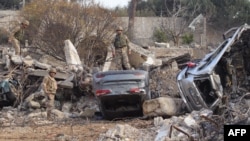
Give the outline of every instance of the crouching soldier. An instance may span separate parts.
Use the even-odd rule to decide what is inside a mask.
[[[51,68],[49,72],[49,75],[45,76],[43,80],[42,85],[44,91],[47,98],[47,110],[46,108],[47,114],[47,119],[50,120],[51,120],[51,114],[52,110],[54,107],[54,101],[57,89],[57,83],[55,79],[56,71],[56,69],[55,68]]]

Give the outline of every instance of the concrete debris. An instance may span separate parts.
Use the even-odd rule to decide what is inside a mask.
[[[170,44],[169,43],[155,42],[154,43],[156,47],[158,47],[169,48],[170,46]]]
[[[168,119],[163,119],[158,117],[154,119],[155,126],[159,127],[158,133],[155,139],[155,141],[169,140],[171,141],[178,140],[223,140],[224,136],[223,135],[223,126],[222,119],[221,119],[216,116],[214,116],[212,111],[207,109],[203,109],[200,111],[193,111],[192,113],[185,115],[177,117],[173,117]]]
[[[183,102],[180,98],[176,82],[176,75],[184,64],[192,57],[193,53],[192,49],[182,48],[157,48],[151,47],[146,50],[131,43],[132,52],[130,59],[132,66],[136,68],[146,67],[149,72],[150,80],[150,88],[153,99],[143,102],[143,113],[145,117],[154,118],[153,125],[155,127],[145,129],[143,128],[139,129],[127,124],[118,124],[113,128],[109,129],[106,133],[101,134],[98,141],[112,141],[116,140],[123,141],[129,141],[134,140],[138,141],[151,140],[157,141],[172,140],[223,140],[223,124],[230,124],[245,123],[249,122],[249,100],[247,95],[231,95],[225,98],[225,102],[220,105],[216,114],[212,111],[208,109],[204,109],[187,113]],[[62,120],[70,118],[94,119],[96,113],[100,111],[96,100],[92,92],[92,74],[99,71],[99,67],[91,69],[83,65],[73,45],[69,40],[65,40],[66,66],[54,66],[34,59],[30,56],[23,57],[19,56],[11,55],[11,53],[2,54],[2,59],[0,56],[0,65],[7,67],[0,72],[2,76],[9,78],[4,81],[5,86],[10,86],[8,95],[4,94],[0,94],[0,118],[0,125],[7,126],[30,124],[38,125],[52,122],[46,119],[46,97],[41,89],[41,82],[43,77],[48,74],[48,70],[52,67],[56,67],[57,71],[56,78],[58,82],[58,92],[56,96],[55,107],[52,112],[54,120]],[[104,64],[102,71],[112,69],[111,61]],[[56,137],[57,140],[66,140],[68,136],[63,134]],[[107,59],[111,57],[108,52]]]
[[[82,110],[79,114],[80,117],[91,118],[93,118],[95,114],[96,110],[97,109],[86,108]]]
[[[65,113],[57,109],[53,109],[52,112],[58,119],[62,119],[67,117],[66,114],[63,114]]]
[[[147,117],[163,116],[167,117],[168,116],[172,116],[181,115],[179,114],[183,113],[185,106],[184,102],[179,98],[163,97],[159,97],[159,98],[148,100],[143,103],[143,115]]]
[[[82,71],[83,70],[81,61],[76,49],[73,44],[72,44],[70,40],[65,40],[64,42],[65,44],[64,49],[66,60],[67,65],[69,65],[70,70],[72,70],[76,72],[78,71]]]
[[[40,62],[36,60],[34,62],[34,66],[39,68],[48,70],[50,67],[51,69],[51,65],[50,65],[43,63]]]
[[[37,102],[33,101],[29,101],[28,106],[32,108],[37,109],[41,107],[41,105]]]
[[[46,117],[47,113],[45,112],[33,112],[29,114],[28,117],[29,118],[42,117]]]
[[[64,112],[70,113],[72,107],[72,103],[70,102],[65,102],[62,107],[61,111]]]
[[[152,136],[145,131],[143,132],[138,129],[135,128],[131,126],[126,124],[122,125],[121,124],[117,124],[114,128],[108,130],[105,134],[101,134],[98,140],[99,141],[132,141],[138,141],[153,140]]]

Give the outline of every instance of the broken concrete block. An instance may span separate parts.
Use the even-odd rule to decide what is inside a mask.
[[[185,116],[184,123],[189,127],[197,128],[198,126],[198,125],[195,119],[190,115],[189,114],[186,118]]]
[[[168,43],[158,42],[154,42],[156,47],[158,47],[169,48],[170,46],[170,44]]]
[[[62,88],[66,88],[70,89],[73,88],[74,84],[72,82],[68,81],[60,81],[56,84],[58,84],[58,87]]]
[[[44,63],[42,63],[38,61],[34,61],[34,65],[39,68],[49,70],[51,67],[52,66]]]
[[[110,51],[108,51],[104,65],[102,71],[108,71],[109,70],[111,66],[112,61],[111,57],[112,59],[112,52]]]
[[[52,112],[54,114],[58,117],[57,118],[61,119],[65,118],[65,114],[63,112],[56,109],[53,109]]]
[[[94,117],[96,110],[95,109],[85,108],[84,110],[80,112],[80,116],[83,117]]]
[[[65,112],[70,113],[70,111],[72,107],[72,103],[71,102],[67,102],[63,104],[62,108],[62,112]]]
[[[173,71],[178,71],[179,70],[178,65],[176,61],[173,61],[171,65]]]
[[[46,114],[48,113],[44,112],[33,112],[35,113],[31,113],[27,116],[30,118],[35,117],[46,117]]]
[[[67,64],[72,65],[81,65],[81,61],[77,51],[76,49],[70,40],[65,40],[64,43],[65,43],[64,50]]]
[[[33,100],[35,95],[34,94],[30,94],[25,100],[25,102],[29,102]]]
[[[183,101],[179,98],[164,97],[160,97],[160,98],[153,99],[145,101],[143,104],[143,112],[144,116],[152,117],[157,116],[171,116],[180,115],[183,110],[184,105]]]
[[[15,119],[14,118],[13,116],[9,111],[6,115],[6,116],[8,119],[9,120]]]
[[[162,126],[164,123],[164,119],[161,117],[155,117],[154,120],[154,126]]]
[[[77,51],[74,46],[71,42],[70,40],[65,40],[64,43],[65,43],[64,50],[66,58],[66,62],[69,64],[73,65],[77,65],[81,64],[80,58],[79,57]]]
[[[33,65],[34,63],[34,61],[29,55],[27,56],[24,58],[23,57],[23,61],[24,65],[29,67]]]
[[[127,124],[121,125],[122,124],[118,124],[113,127],[114,128],[109,129],[106,133],[100,135],[98,139],[98,141],[154,141],[155,134],[154,133],[152,134],[148,132],[143,132],[139,129],[136,128],[132,126]]]
[[[37,109],[41,107],[40,103],[39,103],[35,101],[29,101],[28,104],[28,106],[32,108]]]
[[[22,60],[21,56],[17,55],[12,55],[11,58],[11,60],[14,64],[19,65],[23,63]]]
[[[6,63],[5,69],[9,69],[10,65],[10,56],[9,55],[5,55],[5,65]]]

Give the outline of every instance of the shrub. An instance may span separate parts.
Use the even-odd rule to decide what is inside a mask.
[[[160,30],[161,29],[156,29],[155,31],[154,29],[153,37],[156,42],[167,42],[167,36],[164,31]]]
[[[183,44],[189,44],[193,42],[194,40],[193,34],[187,33],[182,36],[182,40]]]

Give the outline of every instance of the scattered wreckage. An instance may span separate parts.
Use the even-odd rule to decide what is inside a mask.
[[[190,112],[194,110],[199,110],[203,108],[211,109],[215,111],[219,114],[224,116],[226,120],[232,120],[231,123],[232,124],[238,123],[242,121],[247,121],[249,108],[249,74],[250,66],[249,62],[250,48],[249,44],[250,32],[250,26],[246,24],[236,28],[233,28],[226,32],[223,36],[225,40],[219,47],[212,52],[206,55],[203,59],[192,62],[187,63],[187,66],[183,70],[178,73],[177,78],[178,87],[182,98],[187,108]],[[237,114],[232,114],[231,111],[237,112]],[[226,117],[229,116],[230,118]]]
[[[41,84],[44,76],[48,74],[48,70],[52,67],[51,65],[44,63],[40,62],[37,60],[32,58],[28,55],[25,57],[19,56],[10,51],[5,48],[1,48],[1,63],[3,70],[1,70],[1,74],[3,78],[1,80],[1,92],[0,97],[1,103],[1,107],[6,106],[17,106],[22,103],[24,99],[37,92],[41,92]],[[81,96],[85,93],[82,89],[88,88],[91,83],[87,76],[91,75],[86,68],[84,71],[79,58],[79,57],[72,43],[68,40],[65,41],[65,46],[64,51],[65,49],[66,60],[68,65],[62,66],[52,66],[56,67],[58,71],[55,77],[58,83],[58,97],[62,97],[69,100],[72,98],[72,95]],[[44,95],[39,99],[44,99],[45,97]]]

